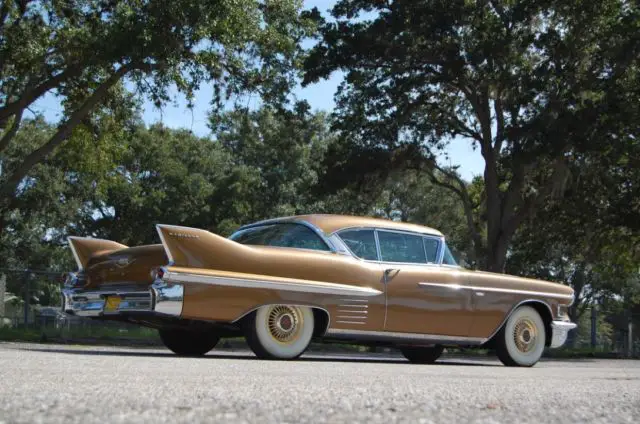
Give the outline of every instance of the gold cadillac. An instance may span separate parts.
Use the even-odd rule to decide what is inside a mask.
[[[500,360],[508,366],[532,366],[539,360],[545,347],[555,348],[564,344],[569,330],[576,328],[566,313],[574,298],[573,289],[560,284],[499,274],[466,270],[456,264],[441,232],[428,227],[373,218],[332,215],[306,215],[267,220],[244,226],[227,238],[199,229],[168,225],[156,225],[161,244],[130,247],[111,241],[91,238],[69,237],[69,243],[79,268],[78,272],[70,274],[63,291],[64,311],[70,314],[98,319],[124,321],[158,329],[162,342],[179,355],[205,355],[223,337],[243,335],[251,349],[259,358],[288,359],[299,357],[313,339],[397,347],[411,363],[433,363],[448,346],[482,347],[495,349]]]

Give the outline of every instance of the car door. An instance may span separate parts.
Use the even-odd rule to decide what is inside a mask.
[[[439,237],[427,236],[415,233],[393,231],[377,229],[376,233],[381,263],[384,271],[387,308],[384,331],[395,332],[453,336],[467,336],[471,323],[471,299],[469,291],[461,289],[462,282],[452,267],[444,267],[439,265],[440,252],[443,247],[443,240]]]
[[[386,290],[382,268],[378,258],[378,251],[376,242],[375,229],[371,228],[352,228],[340,231],[339,236],[341,241],[355,258],[344,259],[354,267],[351,276],[361,281],[368,281],[372,287],[382,291]],[[361,331],[382,331],[384,327],[384,322],[386,315],[386,292],[379,296],[358,299],[342,297],[336,307],[335,317],[332,317],[332,327],[344,329],[348,328]]]

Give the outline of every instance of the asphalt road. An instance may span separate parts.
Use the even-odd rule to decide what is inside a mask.
[[[640,361],[617,360],[545,361],[530,369],[507,368],[494,361],[447,359],[436,365],[413,365],[397,357],[369,356],[306,356],[294,362],[260,361],[245,353],[214,353],[202,358],[179,358],[163,350],[0,343],[0,423],[61,423],[180,422],[287,423],[310,422],[329,423],[352,422],[369,423],[410,422],[414,423],[503,422],[603,422],[640,423]]]

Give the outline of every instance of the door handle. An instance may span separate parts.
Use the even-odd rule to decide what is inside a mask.
[[[391,278],[392,278],[400,272],[400,269],[389,268],[384,270],[384,277],[385,283],[388,283]],[[395,275],[391,276],[392,272]]]

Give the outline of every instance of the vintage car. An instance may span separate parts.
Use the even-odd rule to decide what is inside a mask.
[[[568,332],[576,326],[569,320],[568,309],[575,297],[572,288],[559,284],[505,275],[467,270],[457,265],[440,231],[423,226],[375,218],[319,214],[272,219],[243,226],[227,239],[204,230],[171,225],[156,225],[161,244],[130,247],[111,241],[91,238],[69,237],[69,243],[80,270],[70,274],[63,291],[64,311],[74,315],[129,322],[158,329],[163,344],[179,355],[205,355],[223,337],[244,336],[250,348],[259,358],[288,359],[299,357],[313,340],[397,347],[411,363],[433,363],[447,347],[490,347],[504,364],[511,366],[534,366],[546,347],[560,347],[566,340]]]

